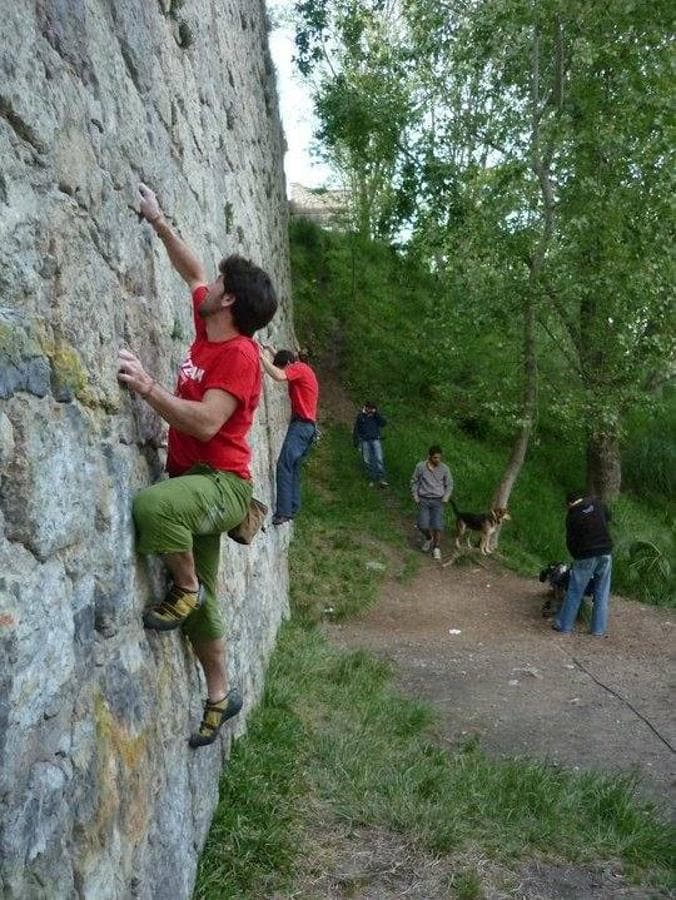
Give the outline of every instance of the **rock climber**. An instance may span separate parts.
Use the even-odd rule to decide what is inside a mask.
[[[286,349],[275,352],[273,348],[261,345],[260,356],[262,364],[267,374],[276,381],[287,383],[291,407],[291,418],[278,460],[276,469],[277,483],[276,510],[272,520],[274,525],[282,525],[292,520],[299,511],[301,504],[300,473],[302,464],[310,451],[317,429],[316,425],[319,387],[315,372],[308,363],[307,354],[301,351],[298,356]]]
[[[228,691],[223,618],[216,595],[222,533],[239,524],[245,517],[252,494],[250,467],[251,452],[247,439],[263,386],[258,349],[251,336],[270,322],[277,308],[277,299],[268,274],[241,256],[231,255],[219,262],[218,275],[209,282],[203,265],[169,225],[152,190],[139,184],[140,212],[163,243],[172,266],[191,289],[196,336],[179,370],[175,393],[161,386],[144,368],[139,359],[126,349],[120,350],[118,377],[169,424],[167,470],[170,477],[138,493],[132,506],[139,554],[161,554],[174,582],[163,600],[144,612],[144,627],[165,632],[181,627],[190,640],[204,672],[208,693],[201,725],[188,741],[193,748],[213,743],[223,723],[241,710],[243,700],[236,687]]]

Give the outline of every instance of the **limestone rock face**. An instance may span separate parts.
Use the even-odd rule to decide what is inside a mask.
[[[162,566],[137,559],[130,511],[133,494],[162,475],[165,429],[153,411],[116,382],[116,352],[123,345],[135,350],[158,380],[170,388],[193,334],[188,294],[151,229],[135,215],[137,182],[143,180],[155,189],[169,217],[212,272],[221,256],[238,251],[269,271],[283,304],[265,339],[282,346],[291,338],[283,147],[263,0],[0,0],[3,39],[0,54],[0,890],[2,898],[181,898],[190,896],[197,862],[216,802],[218,778],[233,734],[244,729],[245,715],[211,748],[190,752],[186,737],[200,717],[204,689],[192,651],[179,634],[146,634],[141,625],[142,608],[165,587]],[[221,598],[229,625],[229,670],[246,696],[245,714],[260,696],[265,665],[287,606],[286,535],[272,528],[246,549],[224,538]],[[287,417],[285,391],[268,384],[252,433],[256,495],[272,505],[274,463]]]

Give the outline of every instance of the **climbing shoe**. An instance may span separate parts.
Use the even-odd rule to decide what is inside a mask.
[[[243,704],[242,696],[237,689],[233,687],[221,701],[213,702],[206,699],[202,721],[199,729],[190,736],[189,743],[191,747],[196,748],[208,745],[215,741],[222,725],[240,712]]]
[[[144,626],[149,629],[164,631],[172,630],[180,626],[189,616],[204,604],[204,589],[201,584],[197,591],[189,591],[174,585],[167,594],[163,601],[145,612],[143,618]]]

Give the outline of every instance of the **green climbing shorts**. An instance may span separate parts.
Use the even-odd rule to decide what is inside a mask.
[[[205,603],[184,622],[183,630],[193,642],[215,640],[225,635],[225,623],[217,595],[221,535],[244,520],[252,493],[252,484],[231,473],[212,469],[205,465],[196,465],[184,475],[162,481],[140,492],[134,499],[133,513],[137,534],[137,551],[141,554],[168,554],[178,552],[193,552],[197,576],[205,591]]]

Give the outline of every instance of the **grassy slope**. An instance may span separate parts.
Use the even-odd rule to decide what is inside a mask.
[[[431,443],[441,443],[456,483],[455,499],[462,508],[478,511],[486,509],[509,454],[510,428],[497,411],[491,415],[490,397],[479,412],[471,406],[472,391],[464,391],[462,386],[483,375],[496,358],[505,366],[504,349],[491,358],[482,326],[470,326],[464,336],[479,334],[480,343],[463,359],[462,334],[445,354],[443,341],[431,353],[428,346],[437,323],[436,285],[432,279],[397,257],[388,248],[371,245],[356,247],[348,236],[323,232],[305,223],[296,223],[290,232],[298,333],[321,358],[331,360],[357,403],[370,398],[379,403],[391,421],[386,430],[384,446],[393,489],[408,503],[408,481],[414,466]],[[635,442],[628,447],[627,461],[635,491],[623,494],[614,506],[614,590],[650,603],[671,606],[676,602],[676,567],[672,563],[674,552],[674,506],[664,496],[675,475],[668,473],[674,447],[660,425],[648,437],[649,421],[637,423]],[[535,575],[544,564],[568,557],[564,541],[565,493],[584,482],[584,437],[551,416],[540,427],[510,501],[513,520],[502,530],[501,551],[507,564],[525,574]],[[542,409],[555,402],[557,372],[544,355],[543,370],[551,380],[543,385]],[[499,370],[493,381],[473,389],[480,395],[502,392]],[[660,489],[645,496],[655,486]]]
[[[291,548],[293,618],[283,631],[268,673],[263,703],[252,717],[248,734],[237,743],[221,784],[221,800],[200,865],[196,898],[257,898],[293,895],[304,875],[324,862],[320,835],[370,825],[404,836],[429,853],[449,856],[453,897],[483,897],[481,860],[488,859],[516,872],[520,861],[538,856],[573,862],[622,861],[630,874],[643,883],[665,884],[670,867],[670,832],[653,807],[636,800],[630,780],[587,774],[579,775],[527,760],[493,761],[472,743],[447,752],[433,740],[434,712],[427,706],[393,692],[388,666],[363,652],[341,653],[332,648],[313,625],[329,607],[336,618],[353,613],[374,600],[380,575],[366,563],[389,557],[402,540],[383,493],[365,490],[343,428],[332,427],[308,466],[303,509]]]

